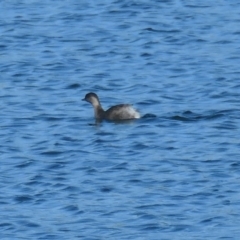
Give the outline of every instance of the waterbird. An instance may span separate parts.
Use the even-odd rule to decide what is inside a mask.
[[[81,100],[91,103],[94,109],[94,111],[95,119],[99,121],[104,120],[118,121],[125,120],[137,119],[141,117],[139,112],[130,104],[121,104],[110,107],[108,110],[104,111],[102,107],[99,99],[96,93],[91,92],[86,94],[84,99]]]

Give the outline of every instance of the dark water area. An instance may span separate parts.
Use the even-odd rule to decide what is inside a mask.
[[[166,240],[239,239],[240,233],[240,80],[240,2],[235,0],[229,1],[164,0],[140,1],[75,1],[19,1],[0,1],[0,110],[0,239],[77,239],[96,240],[103,239]],[[132,103],[145,117],[135,121],[121,123],[103,122],[95,126],[92,106],[80,100],[90,91],[98,94],[105,109],[118,103]]]

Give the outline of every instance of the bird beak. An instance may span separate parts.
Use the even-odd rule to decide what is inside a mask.
[[[82,101],[87,101],[84,99],[86,98],[82,99]]]

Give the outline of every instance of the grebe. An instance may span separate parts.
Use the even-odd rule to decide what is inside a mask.
[[[102,107],[98,97],[97,94],[91,92],[87,94],[86,94],[84,99],[81,99],[90,103],[91,103],[94,109],[94,113],[96,120],[110,120],[114,121],[123,120],[127,120],[140,118],[140,113],[131,106],[133,105],[127,104],[122,104],[110,107],[108,110],[104,111]]]

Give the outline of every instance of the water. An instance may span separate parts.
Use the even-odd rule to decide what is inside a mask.
[[[237,0],[200,2],[195,0],[135,1],[47,1],[13,1],[0,2],[0,57],[0,107],[1,111],[0,130],[0,235],[1,239],[98,239],[170,240],[205,239],[239,239],[240,229],[240,161],[240,107],[240,82],[239,77],[240,43],[240,4]],[[120,103],[133,103],[143,114],[157,115],[124,124],[104,122],[95,127],[91,105],[80,101],[89,90],[98,93],[104,108]]]

